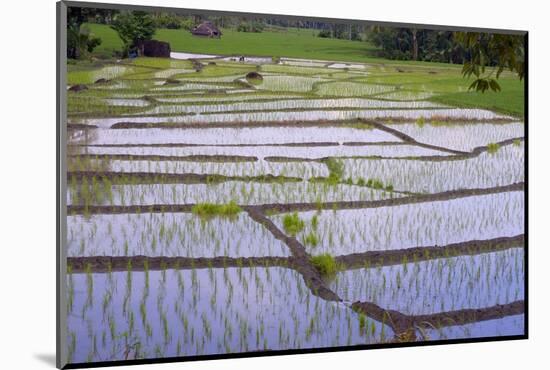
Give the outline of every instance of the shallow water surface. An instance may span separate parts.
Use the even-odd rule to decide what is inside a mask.
[[[147,358],[289,349],[328,347],[372,343],[390,340],[393,335],[391,329],[371,319],[368,320],[368,331],[360,330],[358,314],[341,303],[329,302],[312,295],[297,272],[288,269],[275,267],[151,271],[145,272],[120,272],[88,274],[72,274],[67,277],[70,292],[68,328],[71,362],[100,361],[104,359]]]

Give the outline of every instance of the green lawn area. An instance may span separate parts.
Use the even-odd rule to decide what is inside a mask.
[[[516,78],[503,78],[498,80],[503,91],[494,93],[490,91],[483,93],[470,91],[466,92],[460,92],[444,94],[433,97],[430,100],[460,107],[472,107],[483,108],[520,117],[524,117],[524,81],[520,81]]]
[[[366,62],[374,60],[372,55],[376,48],[366,42],[322,38],[316,37],[317,31],[300,29],[290,29],[285,32],[271,32],[253,33],[237,32],[233,30],[223,29],[223,36],[219,39],[213,39],[193,36],[189,31],[181,30],[159,29],[154,37],[156,39],[169,42],[173,51],[190,52],[210,54],[236,55],[241,54],[263,56],[283,56],[301,58],[356,61]],[[102,39],[102,44],[95,50],[99,52],[104,51],[120,50],[122,44],[116,32],[106,25],[87,23],[86,25],[94,34]]]
[[[291,28],[285,31],[254,33],[237,32],[227,29],[222,29],[223,35],[219,40],[192,36],[189,31],[181,30],[159,29],[153,38],[169,42],[173,51],[223,55],[281,56],[298,58],[372,63],[371,73],[364,82],[380,84],[399,85],[405,90],[414,91],[427,91],[437,94],[431,100],[459,107],[479,107],[514,115],[520,117],[524,116],[524,84],[513,75],[505,74],[498,80],[503,90],[498,93],[491,92],[481,93],[466,90],[471,82],[461,77],[462,66],[438,63],[403,61],[394,61],[373,57],[376,48],[367,42],[320,38],[316,37],[317,31]],[[112,55],[113,51],[121,50],[123,44],[115,31],[106,25],[88,23],[86,25],[94,34],[102,39],[102,44],[93,52],[99,55]]]
[[[429,73],[417,67],[409,67],[409,73],[381,73],[374,70],[371,76],[365,80],[372,83],[396,85],[407,91],[430,92],[436,94],[429,100],[449,105],[467,108],[482,108],[520,117],[524,116],[524,81],[520,81],[517,77],[509,73],[504,73],[498,81],[502,90],[498,92],[488,91],[484,93],[467,90],[473,79],[462,78],[461,69],[452,68],[435,70]]]
[[[86,27],[96,36],[101,38],[101,44],[93,52],[98,53],[112,54],[112,52],[122,50],[123,44],[116,31],[106,25],[96,24],[90,23],[86,23],[81,27]]]
[[[208,39],[192,36],[189,32],[181,30],[174,30],[162,29],[157,32],[156,39],[170,42],[174,50],[192,51],[205,53],[228,54],[226,55],[239,54],[265,56],[281,56],[311,59],[341,60],[366,62],[372,60],[372,55],[375,48],[367,42],[320,38],[316,36],[317,31],[292,29],[285,32],[273,32],[251,33],[238,32],[231,30],[222,30],[223,36],[219,39]]]

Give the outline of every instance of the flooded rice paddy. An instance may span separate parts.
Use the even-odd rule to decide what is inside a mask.
[[[88,90],[68,92],[67,223],[67,340],[70,363],[202,355],[518,335],[524,334],[525,128],[519,118],[484,109],[452,107],[429,100],[438,93],[430,90],[404,90],[382,82],[388,66],[290,58],[246,57],[243,63],[232,57],[172,52],[172,59],[142,58],[69,73],[69,82],[87,84]],[[262,74],[263,81],[248,81],[245,77],[251,70]],[[197,61],[203,66],[200,72],[194,71]]]

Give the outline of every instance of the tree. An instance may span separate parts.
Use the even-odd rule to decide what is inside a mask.
[[[351,40],[358,41],[362,41],[361,29],[359,25],[354,24],[350,26],[350,32],[349,39]]]
[[[413,43],[412,34],[409,29],[389,27],[374,27],[369,34],[369,40],[376,46],[380,48],[380,56],[390,59],[407,60],[411,60],[413,57]]]
[[[94,37],[92,33],[86,27],[82,27],[78,24],[68,25],[67,32],[67,57],[74,59],[80,59],[85,57],[89,55],[94,49],[96,47],[101,44],[101,39],[97,37]]]
[[[114,16],[118,13],[118,10],[111,9],[89,8],[75,7],[69,6],[67,12],[67,23],[70,25],[76,25],[80,26],[82,23],[90,21],[97,23],[109,24],[112,20]]]
[[[131,49],[137,46],[139,42],[151,39],[155,32],[156,28],[155,22],[149,13],[141,11],[134,11],[130,12],[125,12],[117,15],[111,27],[116,31],[123,42],[125,46],[125,52],[127,53]]]
[[[525,49],[523,36],[517,35],[494,34],[471,32],[457,32],[454,36],[455,40],[463,46],[467,50],[469,55],[467,59],[464,63],[462,73],[464,77],[471,77],[472,75],[476,78],[468,88],[483,92],[488,90],[497,91],[501,90],[497,80],[505,69],[517,74],[521,81],[525,73]],[[487,74],[486,67],[494,67]]]
[[[251,21],[243,22],[238,25],[237,27],[237,31],[240,32],[251,32],[258,33],[262,32],[264,28],[264,24],[260,21],[254,20]]]
[[[412,37],[412,60],[416,61],[418,60],[418,56],[419,48],[417,35],[418,31],[418,30],[414,28],[410,30]]]
[[[157,28],[180,29],[181,27],[181,17],[173,13],[158,13],[153,15],[154,22]]]
[[[88,28],[82,26],[82,24],[90,18],[95,16],[97,9],[89,8],[69,7],[67,13],[67,57],[73,59],[79,59],[88,56],[94,49],[96,47],[101,44],[101,39],[93,35]]]

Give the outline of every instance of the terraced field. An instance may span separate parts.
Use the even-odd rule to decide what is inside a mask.
[[[71,363],[390,343],[524,334],[524,169],[525,165],[524,124],[519,118],[483,109],[454,107],[435,102],[440,91],[421,81],[445,74],[443,67],[410,66],[408,72],[420,76],[418,84],[399,85],[400,70],[383,65],[283,58],[275,64],[270,58],[247,57],[243,63],[228,57],[175,53],[172,59],[141,58],[83,66],[70,66],[68,99],[67,220],[68,351]],[[260,73],[262,81],[245,78],[250,71]]]

